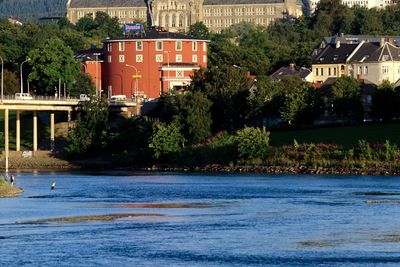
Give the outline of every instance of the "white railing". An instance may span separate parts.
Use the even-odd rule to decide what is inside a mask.
[[[4,95],[3,98],[3,100],[35,100],[54,101],[79,101],[79,98],[64,97],[54,96],[46,96],[38,95],[32,96],[32,99],[18,97],[17,99],[15,95]]]

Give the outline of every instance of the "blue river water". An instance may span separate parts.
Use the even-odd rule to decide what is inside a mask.
[[[400,179],[395,177],[301,176],[281,175],[212,175],[157,173],[17,173],[15,184],[25,190],[18,198],[0,198],[0,266],[400,266],[400,204],[390,200],[400,200]],[[45,221],[49,219],[108,214],[130,214],[129,216],[111,220]],[[57,182],[56,190],[50,190],[52,179]],[[373,200],[386,200],[374,204]]]

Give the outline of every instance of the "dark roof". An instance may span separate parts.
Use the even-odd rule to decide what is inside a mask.
[[[114,7],[132,7],[141,6],[146,7],[146,4],[144,0],[71,0],[69,7],[72,8],[93,8]]]
[[[80,60],[83,62],[90,61],[94,61],[96,60],[96,56],[95,53],[101,54],[97,56],[97,60],[102,60],[103,58],[103,49],[101,48],[91,48],[93,49],[86,50],[82,50],[75,53],[75,58]]]
[[[359,44],[341,44],[337,49],[335,44],[329,44],[319,53],[312,59],[312,64],[328,64],[345,63],[348,57],[354,50],[358,45]]]
[[[149,30],[143,33],[139,33],[134,35],[129,35],[121,37],[111,38],[103,40],[103,42],[111,42],[123,40],[140,39],[173,39],[188,40],[186,39],[193,40],[199,40],[208,41],[207,39],[199,38],[188,35],[187,35],[180,33],[170,32],[162,30],[152,29]]]
[[[279,80],[286,76],[294,76],[304,79],[311,73],[311,70],[307,69],[302,67],[300,70],[296,70],[293,66],[290,66],[286,67],[282,67],[272,74],[271,77],[272,79]]]
[[[351,44],[359,43],[362,41],[374,43],[379,43],[383,37],[386,40],[391,40],[396,44],[400,44],[400,36],[389,36],[369,35],[343,35],[337,36],[339,35],[333,35],[335,36],[324,37],[322,41],[326,44],[334,44],[338,41],[340,41],[343,45],[344,43]]]
[[[400,61],[400,48],[386,42],[382,47],[379,43],[363,43],[357,51],[350,60],[350,62],[366,62],[389,61]]]

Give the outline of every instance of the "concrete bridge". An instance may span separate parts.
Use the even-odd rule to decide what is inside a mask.
[[[45,96],[34,96],[33,99],[17,99],[13,96],[4,96],[2,100],[0,100],[0,110],[4,110],[4,124],[5,146],[6,161],[8,161],[9,141],[9,111],[16,111],[16,151],[20,151],[20,111],[33,111],[33,152],[37,151],[38,147],[37,120],[37,112],[50,112],[50,141],[52,149],[54,148],[55,132],[55,127],[54,112],[68,112],[68,123],[71,119],[71,112],[77,109],[85,103],[76,98],[55,97]],[[128,100],[126,101],[121,101],[109,102],[109,106],[110,112],[124,112],[130,115],[131,114],[138,115],[139,113],[140,105],[133,101]]]

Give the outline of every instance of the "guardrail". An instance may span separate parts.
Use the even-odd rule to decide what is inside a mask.
[[[18,97],[17,99],[15,95],[4,95],[2,100],[36,100],[55,101],[79,101],[79,98],[64,97],[46,96],[38,95],[32,96],[32,99]]]

